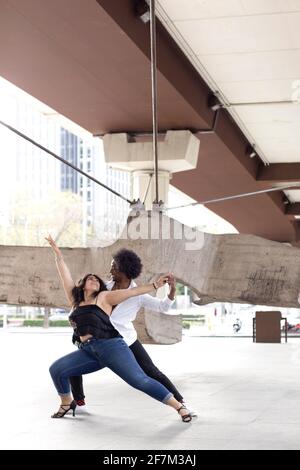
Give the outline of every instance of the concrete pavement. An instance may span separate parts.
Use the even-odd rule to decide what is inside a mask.
[[[0,368],[2,404],[1,409],[1,430],[0,449],[7,449],[174,449],[300,449],[300,381],[299,376],[300,342],[297,338],[289,339],[288,344],[253,344],[251,338],[184,338],[183,342],[171,346],[147,345],[147,349],[154,361],[173,381],[185,397],[199,412],[199,418],[190,424],[182,423],[178,415],[170,408],[131,388],[108,369],[86,376],[84,381],[90,415],[74,417],[68,416],[59,420],[50,419],[50,414],[57,410],[57,397],[47,369],[53,360],[73,350],[69,331],[53,329],[46,331],[29,329],[28,333],[16,328],[6,332],[0,330],[1,363]]]

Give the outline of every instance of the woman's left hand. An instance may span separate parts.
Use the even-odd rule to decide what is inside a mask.
[[[167,273],[167,274],[160,276],[155,282],[155,283],[157,287],[158,288],[159,288],[166,284],[168,281],[170,273]]]

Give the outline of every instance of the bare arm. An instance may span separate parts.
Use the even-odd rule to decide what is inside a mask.
[[[168,279],[167,275],[160,277],[156,282],[147,284],[137,287],[130,289],[123,289],[111,291],[107,291],[100,293],[99,298],[99,302],[104,304],[110,306],[110,307],[116,305],[129,298],[140,295],[148,293],[159,288],[163,286]]]
[[[61,252],[59,248],[56,244],[50,234],[48,237],[45,237],[52,249],[55,256],[56,266],[63,285],[65,295],[71,307],[73,303],[72,290],[75,285],[69,269],[64,260]]]

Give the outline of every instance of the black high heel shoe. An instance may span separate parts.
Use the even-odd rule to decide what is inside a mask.
[[[182,420],[182,421],[187,423],[192,421],[192,417],[193,418],[191,413],[190,412],[184,415],[180,415]],[[184,405],[181,406],[181,407],[177,409],[177,412],[180,414],[179,412],[184,409],[188,411],[187,407]]]
[[[75,410],[77,405],[75,401],[74,400],[68,405],[60,405],[60,409],[64,410],[63,411],[59,411],[50,416],[52,417],[50,418],[61,418],[65,416],[65,414],[72,410],[73,414],[73,417],[75,417]]]

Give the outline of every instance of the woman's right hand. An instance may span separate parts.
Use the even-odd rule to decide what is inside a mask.
[[[51,235],[49,233],[48,237],[45,237],[46,241],[47,240],[53,251],[57,257],[61,257],[62,255],[60,250],[56,243],[53,239]]]

